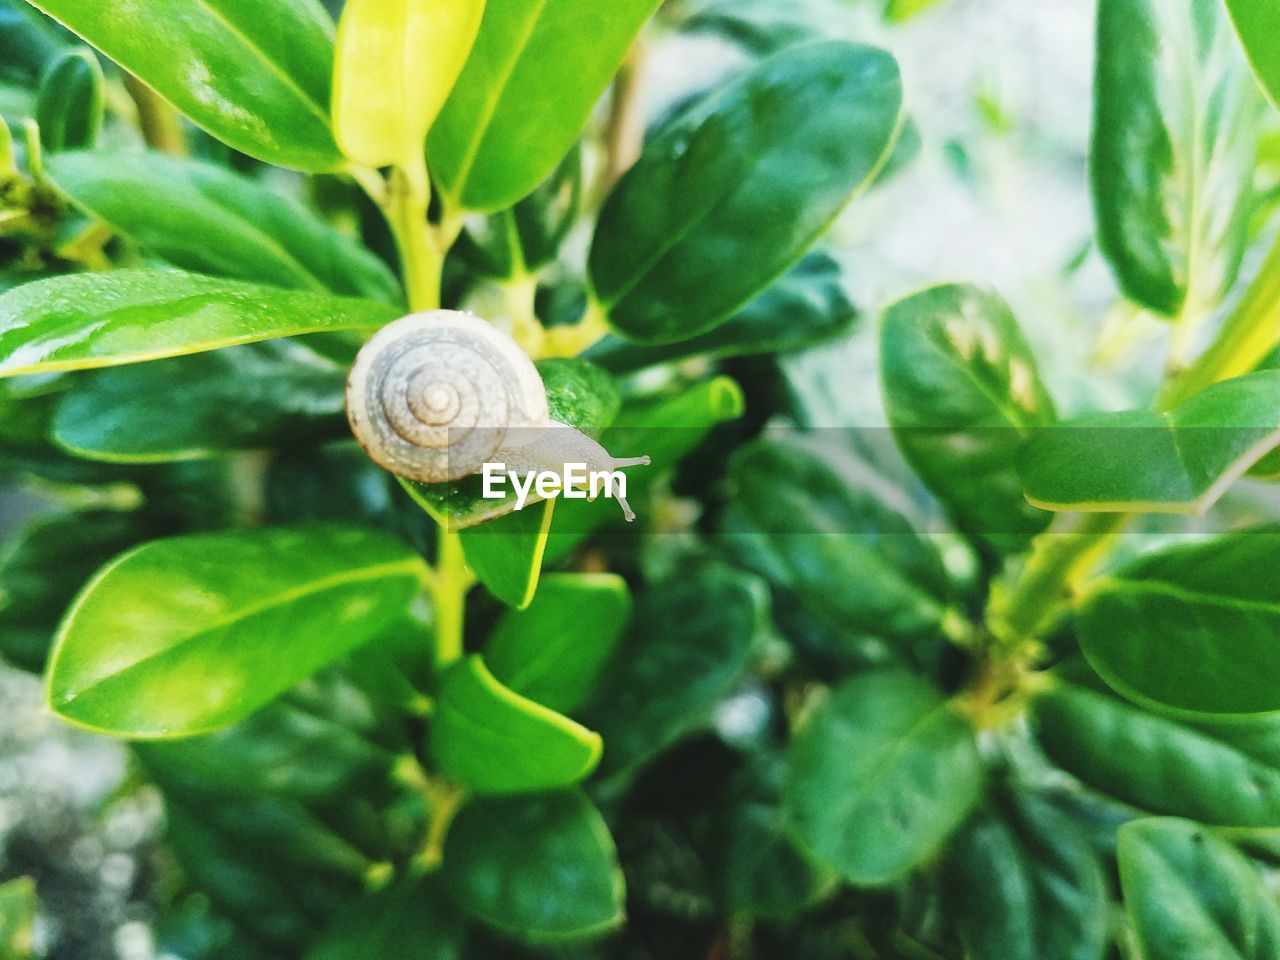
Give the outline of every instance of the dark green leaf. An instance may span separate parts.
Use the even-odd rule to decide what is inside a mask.
[[[1239,268],[1252,212],[1251,188],[1255,159],[1256,93],[1221,5],[1193,0],[1101,0],[1098,13],[1097,65],[1091,171],[1100,247],[1112,265],[1122,288],[1131,299],[1162,314],[1199,316],[1212,310],[1232,285]]]
[[[861,186],[874,176],[899,130],[902,91],[897,65],[891,56],[873,48],[833,42],[799,46],[782,52],[688,110],[648,145],[643,156],[615,187],[600,216],[590,256],[592,289],[616,330],[629,339],[650,345],[690,339],[719,325],[804,255]]]
[[[1261,877],[1240,853],[1199,825],[1185,820],[1149,819],[1127,824],[1119,830],[1119,867],[1125,907],[1135,933],[1140,960],[1269,960],[1280,953],[1280,911]]]
[[[1139,411],[1088,414],[1040,431],[1029,440],[1021,459],[1021,473],[1028,501],[1047,510],[1130,511],[1201,514],[1208,510],[1240,476],[1280,443],[1280,371],[1268,370],[1217,383],[1169,412]]]
[[[657,0],[616,0],[604,7],[589,0],[550,0],[532,5],[520,0],[488,0],[477,40],[462,74],[428,138],[428,154],[433,175],[448,199],[468,210],[488,212],[506,208],[531,192],[555,170],[578,138],[591,111],[610,82],[641,27],[657,7]]]
[[[989,539],[1009,534],[1021,539],[1042,531],[1052,515],[1027,505],[1017,471],[1017,458],[1026,436],[1055,420],[1053,404],[1041,382],[1036,363],[1009,308],[995,293],[969,286],[938,286],[907,298],[885,311],[881,337],[881,366],[887,414],[898,444],[907,460],[966,532]]]
[[[452,666],[444,675],[431,725],[431,751],[442,772],[456,785],[479,794],[512,794],[554,789],[577,783],[590,774],[599,762],[602,746],[600,736],[561,715],[507,689],[493,677],[479,656],[472,656]]]
[[[343,161],[330,131],[329,116],[334,27],[332,21],[317,0],[275,0],[267,5],[255,0],[206,0],[173,8],[171,0],[139,0],[126,5],[106,5],[89,0],[39,0],[36,4],[127,70],[141,78],[202,128],[236,149],[267,162],[309,171],[335,170]]]
[[[125,463],[156,462],[204,458],[236,450],[303,443],[345,432],[343,389],[348,368],[312,351],[305,342],[283,340],[242,346],[144,364],[88,372],[65,393],[53,421],[53,438],[61,447],[88,459]]]
[[[845,291],[839,264],[826,253],[813,253],[729,320],[709,333],[666,346],[646,347],[629,344],[617,337],[607,338],[588,352],[587,357],[607,369],[623,372],[698,355],[720,358],[759,354],[789,352],[848,333],[859,315]]]
[[[681,30],[692,33],[713,33],[737,43],[750,52],[760,55],[768,54],[782,47],[820,37],[825,18],[838,14],[825,4],[811,0],[792,0],[783,4],[773,0],[707,0],[696,4],[681,24]]]
[[[68,153],[48,158],[46,172],[77,206],[131,239],[146,252],[187,270],[212,275],[354,296],[365,296],[395,304],[402,302],[397,282],[382,261],[276,189],[203,161],[180,159],[154,152],[97,151]]]
[[[36,106],[36,116],[44,149],[53,152],[93,147],[103,121],[103,74],[96,57],[88,50],[71,50],[62,54],[49,65],[42,78]]]
[[[1175,547],[1145,557],[1101,579],[1092,588],[1078,614],[1080,645],[1096,670],[1114,687],[1134,699],[1192,713],[1247,714],[1280,711],[1280,692],[1273,680],[1280,668],[1280,649],[1275,641],[1280,625],[1280,578],[1275,575],[1274,564],[1280,527],[1267,527],[1241,531],[1204,542]]]
[[[553,710],[568,713],[582,706],[593,690],[598,677],[628,622],[632,604],[625,580],[612,574],[582,574],[562,573],[545,576],[536,600],[524,611],[508,611],[495,627],[483,657],[497,679],[511,690]]]
[[[202,534],[153,542],[131,551],[107,566],[87,585],[62,624],[51,659],[48,695],[51,708],[77,724],[115,734],[143,738],[195,735],[239,721],[321,667],[368,642],[402,618],[421,589],[426,571],[422,560],[389,535],[334,525]]]
[[[357,960],[361,958],[390,958],[410,949],[415,960],[456,960],[461,956],[464,931],[438,882],[429,876],[399,880],[387,887],[353,902],[329,924],[317,942],[306,954],[306,960]]]
[[[491,927],[535,944],[597,937],[618,926],[623,921],[624,883],[613,842],[601,815],[580,792],[566,792],[537,797],[474,801],[461,811],[451,827],[445,847],[443,877],[448,892],[463,911]]]
[[[66,43],[53,24],[23,0],[4,0],[0,5],[0,75],[4,80],[32,87],[48,65],[65,49]]]
[[[856,884],[871,885],[892,882],[935,853],[979,801],[984,777],[973,731],[959,713],[926,681],[906,673],[875,673],[849,680],[820,703],[795,734],[791,747],[783,800],[796,837],[812,856]]]
[[[26,284],[0,295],[0,377],[31,372],[101,367],[201,352],[227,346],[322,331],[375,329],[396,317],[396,308],[374,302],[271,288],[173,271],[141,269],[61,276]]]

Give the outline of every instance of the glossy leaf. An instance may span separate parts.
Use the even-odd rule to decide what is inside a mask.
[[[604,6],[585,0],[548,0],[534,5],[518,0],[488,0],[475,46],[459,79],[429,135],[428,155],[432,173],[444,194],[456,205],[471,211],[490,212],[506,208],[530,193],[555,170],[577,140],[590,113],[609,84],[640,29],[659,4],[654,0],[616,0]]]
[[[1144,411],[1088,414],[1040,431],[1030,439],[1022,455],[1021,474],[1028,501],[1047,510],[1125,511],[1202,514],[1217,502],[1233,482],[1280,443],[1280,371],[1268,370],[1217,383],[1169,412]]]
[[[1136,937],[1138,957],[1144,960],[1265,960],[1280,953],[1280,909],[1259,874],[1239,852],[1198,824],[1183,820],[1147,819],[1124,825],[1119,832],[1118,860],[1124,904]]]
[[[32,937],[37,903],[35,883],[30,878],[20,877],[6,882],[0,886],[0,956],[7,960],[28,960],[32,955]]]
[[[366,643],[402,617],[421,589],[426,567],[417,555],[386,534],[346,526],[254,530],[185,536],[146,544],[109,564],[86,586],[61,626],[51,658],[48,693],[50,706],[64,718],[89,728],[139,738],[185,736],[210,731],[242,719],[319,668]]]
[[[1043,530],[1052,515],[1027,505],[1017,471],[1018,455],[1027,436],[1055,421],[1053,404],[1041,381],[1034,358],[1009,308],[995,293],[969,286],[938,286],[902,300],[884,312],[880,360],[887,415],[901,451],[923,481],[942,500],[962,530],[989,540],[1007,534],[1023,539]]]
[[[89,372],[75,382],[60,401],[53,423],[53,438],[62,448],[87,459],[121,463],[144,463],[206,458],[231,451],[301,443],[345,433],[343,389],[348,368],[308,349],[304,342],[287,340],[243,346],[150,363]]]
[[[1117,690],[1142,702],[1194,713],[1245,714],[1280,711],[1280,693],[1271,679],[1280,668],[1280,653],[1274,640],[1280,625],[1280,581],[1273,568],[1280,527],[1267,527],[1241,531],[1199,543],[1178,546],[1146,556],[1101,579],[1089,593],[1077,618],[1081,646],[1093,667]]]
[[[343,8],[337,36],[334,73],[333,114],[335,135],[344,153],[354,161],[373,167],[420,162],[426,136],[463,68],[476,37],[485,5],[484,0],[351,0]]]
[[[491,633],[483,658],[496,678],[513,691],[553,710],[569,713],[581,707],[590,696],[601,671],[627,625],[631,610],[631,599],[625,581],[616,575],[559,573],[545,576],[536,600],[524,611],[507,611]]]
[[[628,339],[649,345],[686,340],[718,326],[803,256],[862,185],[874,176],[899,132],[902,92],[896,61],[881,50],[832,41],[792,48],[776,55],[685,112],[649,143],[643,155],[615,187],[600,215],[589,259],[593,291],[615,330]]]
[[[868,885],[894,881],[934,853],[969,814],[979,798],[983,785],[982,767],[972,729],[927,681],[905,673],[872,673],[844,683],[819,704],[795,734],[790,749],[784,802],[795,836],[810,854],[851,882]]]
[[[1274,41],[1274,9],[1268,0],[1226,0],[1226,6],[1250,62],[1257,77],[1273,102],[1280,102],[1280,51]]]
[[[209,133],[236,149],[267,162],[308,171],[334,170],[343,161],[330,132],[329,111],[333,41],[333,23],[317,0],[276,0],[268,5],[254,0],[207,0],[174,8],[171,0],[141,0],[125,5],[105,5],[89,0],[38,0],[36,5],[146,83]]]
[[[463,928],[439,883],[430,876],[403,879],[353,902],[335,917],[306,955],[306,960],[353,960],[358,957],[391,957],[411,947],[415,956],[430,960],[457,960],[462,954]]]
[[[1085,833],[1067,817],[1040,798],[1020,795],[995,813],[980,813],[959,833],[949,850],[945,870],[947,901],[956,914],[961,940],[969,960],[1102,960],[1107,942],[1108,890],[1100,862]]]
[[[555,789],[577,783],[590,774],[599,762],[602,748],[601,736],[505,687],[495,679],[479,656],[472,656],[452,666],[443,677],[430,732],[431,751],[442,772],[456,785],[478,794],[513,794]]]
[[[720,565],[707,565],[657,584],[639,596],[631,626],[603,674],[586,716],[604,737],[607,747],[601,771],[610,775],[635,768],[676,741],[708,724],[717,705],[736,690],[759,648],[766,604],[760,584],[753,577]]]
[[[748,445],[739,452],[730,470],[737,494],[722,531],[743,563],[794,595],[825,620],[843,628],[881,636],[914,636],[939,628],[946,618],[947,578],[935,543],[915,532],[907,518],[910,511],[906,498],[866,464],[853,458],[837,444],[782,438]]]
[[[705,334],[674,344],[652,347],[629,344],[617,337],[609,337],[587,352],[587,358],[612,371],[625,372],[701,354],[712,358],[787,353],[848,333],[860,315],[845,292],[839,264],[826,253],[813,253],[722,325]]]
[[[504,603],[517,609],[524,609],[534,600],[542,570],[544,552],[558,500],[551,500],[534,504],[484,525],[460,531],[465,557],[476,577],[496,597]]]
[[[103,121],[103,74],[96,57],[88,50],[72,50],[64,53],[51,63],[42,78],[36,106],[36,118],[39,125],[42,144],[47,151],[52,152],[93,147]]]
[[[1190,817],[1211,825],[1235,827],[1280,827],[1280,766],[1257,759],[1225,740],[1176,720],[1145,711],[1112,695],[1058,679],[1053,686],[1035,699],[1031,712],[1036,738],[1051,760],[1093,789],[1149,812]]]
[[[446,888],[462,911],[489,926],[530,943],[550,943],[598,937],[618,926],[623,920],[624,882],[613,841],[601,816],[584,795],[575,791],[534,797],[478,800],[467,805],[453,822],[445,846],[443,876]]]
[[[178,159],[158,152],[99,151],[66,153],[46,159],[46,172],[76,206],[131,239],[145,252],[189,271],[286,287],[368,297],[397,304],[402,300],[396,280],[382,261],[279,191],[218,166],[198,160]]]
[[[141,269],[61,276],[26,284],[0,295],[0,377],[33,372],[95,368],[201,352],[222,347],[315,332],[376,329],[397,316],[396,308],[370,301],[278,289],[172,271]]]
[[[1173,317],[1183,310],[1198,316],[1213,309],[1230,288],[1238,271],[1247,238],[1256,150],[1254,129],[1258,99],[1221,5],[1190,0],[1102,0],[1099,9],[1091,172],[1100,246],[1128,297],[1153,310]]]

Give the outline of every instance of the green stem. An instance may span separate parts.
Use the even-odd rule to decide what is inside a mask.
[[[1280,341],[1280,237],[1279,235],[1255,278],[1236,307],[1227,319],[1214,343],[1184,372],[1172,381],[1160,395],[1158,409],[1166,410],[1173,408],[1216,382],[1251,372]]]
[[[426,216],[431,193],[424,162],[393,168],[387,190],[386,213],[400,255],[402,272],[410,308],[416,312],[440,309],[441,284],[444,250]]]
[[[464,651],[465,598],[474,580],[466,565],[459,533],[449,531],[442,523],[439,529],[438,554],[436,563],[433,596],[434,601],[437,659],[439,665],[445,666],[461,658]]]
[[[1020,575],[1006,591],[993,595],[988,617],[991,630],[1002,644],[1013,647],[1039,638],[1052,628],[1063,613],[1072,591],[1081,579],[1087,575],[1110,547],[1114,539],[1130,519],[1130,515],[1121,513],[1059,514],[1046,532],[1038,537]]]

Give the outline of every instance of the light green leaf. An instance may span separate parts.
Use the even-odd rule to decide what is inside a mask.
[[[479,35],[464,70],[428,138],[428,157],[434,179],[452,203],[471,211],[491,212],[513,205],[549,176],[574,145],[591,111],[609,84],[640,29],[659,5],[657,0],[613,0],[605,6],[590,0],[545,0],[532,4],[522,0],[487,0]]]
[[[327,171],[339,167],[343,161],[330,132],[329,115],[334,23],[317,0],[199,0],[175,5],[174,0],[135,0],[127,4],[104,4],[91,0],[38,0],[34,5],[58,20],[117,63],[146,82],[202,128],[234,148],[269,163],[309,171]]]
[[[398,309],[380,303],[299,291],[290,291],[172,271],[141,269],[60,276],[25,284],[0,295],[0,377],[26,373],[103,367],[201,352],[227,346],[316,332],[346,330],[373,330],[395,318]]]
[[[956,916],[960,937],[968,960],[1102,960],[1107,943],[1108,890],[1099,859],[1081,828],[1042,799],[1019,795],[994,814],[980,813],[961,831],[949,849],[944,873],[946,897]]]
[[[304,443],[345,433],[343,389],[348,368],[308,349],[303,341],[282,340],[86,373],[67,389],[54,417],[52,435],[58,445],[80,457],[107,462],[145,463],[207,458],[238,450]]]
[[[545,576],[536,600],[524,611],[507,611],[492,632],[483,656],[494,676],[511,690],[553,710],[569,713],[582,706],[591,694],[603,666],[610,657],[630,617],[631,599],[625,581],[617,575],[561,573]]]
[[[765,600],[760,583],[753,577],[719,564],[687,570],[655,585],[639,596],[630,629],[606,668],[586,715],[608,745],[601,771],[610,775],[634,769],[687,734],[707,726],[717,705],[735,691],[756,656],[763,628]]]
[[[600,214],[589,260],[593,292],[615,330],[628,339],[645,344],[675,343],[712,330],[803,257],[856,191],[875,175],[892,146],[900,125],[902,90],[896,61],[882,50],[837,42],[789,47],[684,112],[647,146],[643,155],[616,186]]]
[[[864,885],[884,884],[895,880],[936,852],[978,802],[983,786],[982,765],[972,729],[927,681],[906,673],[892,672],[860,676],[833,690],[798,729],[791,744],[783,801],[796,837],[809,853],[851,882]]]
[[[619,926],[624,918],[624,881],[612,839],[601,815],[583,794],[573,791],[544,796],[474,801],[461,810],[450,829],[444,852],[443,877],[447,891],[465,913],[495,929],[529,943],[563,942],[598,937]]]
[[[1226,6],[1249,60],[1257,77],[1273,102],[1280,102],[1280,48],[1275,41],[1275,9],[1270,0],[1226,0]]]
[[[1218,827],[1280,827],[1280,767],[1258,760],[1229,742],[1172,719],[1145,711],[1106,692],[1094,690],[1057,678],[1052,686],[1034,699],[1030,713],[1036,738],[1050,759],[1093,789],[1152,813],[1186,816]]]
[[[1273,569],[1280,527],[1270,526],[1245,530],[1202,542],[1178,546],[1146,556],[1096,582],[1078,613],[1078,631],[1081,647],[1092,666],[1112,687],[1141,702],[1192,713],[1249,714],[1280,711],[1280,691],[1273,680],[1280,670],[1280,647],[1275,640],[1280,627],[1280,580]]]
[[[36,105],[36,118],[40,128],[41,143],[50,152],[93,147],[103,122],[103,76],[101,67],[94,55],[86,50],[71,50],[62,54],[49,65],[42,78]]]
[[[1280,371],[1268,370],[1217,383],[1169,412],[1141,411],[1088,414],[1040,431],[1029,440],[1021,458],[1021,473],[1027,499],[1036,506],[1057,511],[1136,512],[1204,514],[1238,478],[1280,443]]]
[[[946,618],[947,577],[936,544],[916,532],[908,520],[909,501],[874,470],[835,443],[789,438],[754,442],[738,451],[730,470],[736,493],[721,530],[741,562],[797,597],[822,618],[839,627],[873,635],[912,637],[941,628]]]
[[[1056,420],[1052,402],[1041,381],[1034,358],[1008,306],[995,293],[971,286],[937,286],[902,300],[884,312],[880,359],[887,415],[903,455],[966,532],[990,541],[1008,535],[1018,543],[1043,530],[1052,515],[1027,505],[1017,471],[1017,457],[1027,436]]]
[[[397,540],[378,532],[340,525],[252,530],[187,536],[148,543],[111,562],[85,587],[61,626],[50,661],[48,695],[50,706],[63,717],[85,727],[124,736],[148,738],[195,735],[237,722],[328,663],[365,644],[403,617],[423,586],[426,569],[421,559]]]
[[[1121,287],[1132,300],[1162,314],[1200,316],[1213,310],[1234,283],[1248,236],[1256,149],[1255,124],[1259,100],[1221,5],[1190,0],[1102,0],[1099,6],[1091,173],[1100,247],[1114,269]]]
[[[484,584],[494,596],[509,606],[523,610],[532,602],[537,591],[543,563],[543,556],[557,503],[555,499],[531,505],[486,524],[461,530],[460,535],[466,560],[480,582]]]
[[[468,57],[480,26],[486,0],[348,0],[342,12],[337,38],[334,73],[333,114],[335,135],[346,156],[370,167],[419,164],[427,133],[443,106]]]
[[[23,876],[0,885],[0,960],[29,960],[32,956],[32,935],[37,904],[35,882]]]
[[[342,234],[278,190],[204,161],[174,158],[160,153],[98,150],[91,152],[70,152],[47,158],[46,173],[76,206],[134,241],[142,250],[180,268],[211,275],[376,299],[399,305],[402,299],[397,282],[385,264],[355,241]]]
[[[849,333],[859,316],[843,285],[840,265],[826,253],[812,253],[724,324],[705,334],[674,344],[645,348],[611,336],[587,352],[587,358],[612,371],[626,372],[701,354],[713,358],[784,353],[799,349]]]
[[[1124,904],[1135,934],[1140,960],[1268,960],[1280,954],[1280,911],[1259,874],[1239,852],[1201,826],[1190,821],[1170,819],[1146,819],[1124,825],[1118,833],[1118,859]]]
[[[447,778],[459,786],[478,794],[513,794],[555,789],[577,783],[592,773],[601,758],[602,744],[600,736],[561,715],[507,689],[494,678],[478,655],[454,664],[444,675],[431,725],[430,742],[432,755]]]

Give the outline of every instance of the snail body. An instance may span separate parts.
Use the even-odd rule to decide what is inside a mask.
[[[352,431],[372,460],[398,476],[425,483],[443,483],[477,473],[485,463],[502,462],[513,472],[564,471],[567,464],[584,464],[590,473],[648,464],[650,458],[613,458],[599,443],[577,429],[550,418],[544,384],[532,361],[511,337],[471,313],[441,310],[408,315],[384,327],[362,347],[347,382],[347,412]],[[629,521],[635,517],[624,498],[618,498]]]

